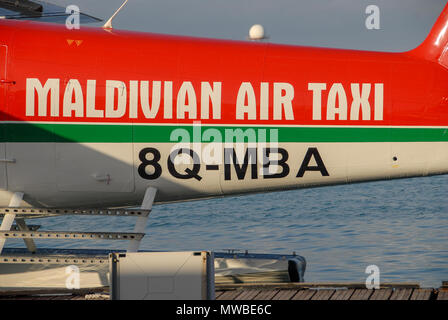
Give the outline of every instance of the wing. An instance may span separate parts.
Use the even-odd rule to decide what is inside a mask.
[[[0,18],[5,19],[39,20],[45,22],[64,23],[69,15],[66,11],[66,8],[42,1],[32,0],[34,1],[26,0],[0,0]],[[103,21],[100,19],[84,13],[80,13],[80,20],[81,24],[98,22]]]

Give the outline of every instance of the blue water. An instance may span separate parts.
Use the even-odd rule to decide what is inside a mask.
[[[367,183],[225,198],[154,206],[141,249],[152,250],[221,250],[231,248],[261,253],[290,253],[294,251],[307,259],[306,281],[349,281],[364,282],[366,277],[365,270],[368,265],[375,264],[380,268],[382,282],[418,282],[425,287],[439,287],[442,280],[448,280],[448,176],[431,177]],[[44,225],[43,230],[133,231],[134,218],[107,218],[99,217],[89,218],[76,216],[32,221]],[[48,241],[38,241],[39,246],[58,248],[94,248],[125,249],[128,243],[120,241]],[[8,241],[8,247],[23,247],[23,241]]]

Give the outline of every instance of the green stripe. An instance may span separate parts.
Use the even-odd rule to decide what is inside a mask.
[[[69,124],[6,123],[0,124],[1,142],[47,142],[122,143],[130,142],[149,143],[156,143],[179,142],[174,137],[180,135],[193,137],[194,142],[198,142],[208,129],[215,129],[207,132],[215,136],[219,134],[227,142],[238,142],[247,141],[254,142],[275,140],[275,133],[277,132],[279,142],[305,142],[309,143],[328,142],[429,142],[448,141],[448,128],[406,128],[332,127],[249,127],[228,126],[224,127],[202,126],[201,133],[195,135],[193,126],[189,125],[178,126],[128,125]],[[240,139],[235,138],[234,133],[241,135]],[[211,141],[206,139],[202,142]],[[266,135],[266,140],[262,137]]]

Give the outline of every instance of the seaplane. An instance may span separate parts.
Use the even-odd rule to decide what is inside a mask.
[[[33,238],[57,236],[49,232],[35,233],[25,222],[26,218],[69,214],[138,215],[135,232],[129,235],[131,251],[136,251],[152,204],[303,188],[444,174],[448,173],[448,8],[446,5],[424,42],[415,49],[400,53],[376,52],[283,45],[260,41],[233,41],[115,30],[110,20],[102,27],[86,27],[68,29],[65,25],[13,18],[0,20],[0,201],[2,216],[0,251],[6,239],[23,236],[30,251],[35,251]],[[40,11],[31,1],[9,1],[27,6],[26,11]],[[12,232],[14,220],[19,233]],[[83,235],[64,233],[69,238]],[[141,207],[135,211],[120,208]],[[117,236],[110,232],[105,238]]]

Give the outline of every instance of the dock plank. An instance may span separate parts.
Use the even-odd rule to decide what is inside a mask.
[[[54,300],[71,300],[73,299],[73,295],[61,295],[59,296],[55,296],[51,299]]]
[[[281,290],[271,299],[274,300],[289,300],[299,291],[297,290]]]
[[[351,296],[349,300],[369,300],[370,296],[373,294],[373,290],[365,289],[356,289],[352,296]]]
[[[437,300],[448,300],[448,291],[443,290],[439,291],[439,292],[437,296]]]
[[[242,290],[230,290],[226,291],[217,298],[216,300],[233,300],[239,295],[242,293]]]
[[[304,290],[299,290],[297,294],[296,295],[292,297],[292,300],[309,300],[316,294],[318,290],[312,289],[302,289]]]
[[[253,300],[260,292],[260,290],[252,289],[248,289],[250,290],[243,290],[243,292],[234,299],[236,300]]]
[[[414,289],[409,289],[405,288],[407,289],[395,289],[391,297],[390,296],[390,300],[409,300],[410,297]]]
[[[369,300],[389,300],[393,293],[393,290],[391,289],[375,289],[371,296],[370,296]]]
[[[412,294],[410,298],[410,300],[429,300],[433,291],[432,289],[415,289]]]
[[[352,289],[339,289],[334,291],[336,292],[331,296],[330,300],[339,300],[337,301],[345,300],[349,300],[351,296],[354,292],[356,290]]]
[[[335,290],[333,289],[320,289],[322,290],[318,290],[318,292],[310,299],[313,300],[330,300],[331,296],[334,294]]]
[[[272,290],[261,290],[259,294],[255,296],[253,300],[271,300],[279,291],[280,290],[276,290],[270,289]]]
[[[215,299],[216,299],[224,293],[224,291],[215,291]]]

